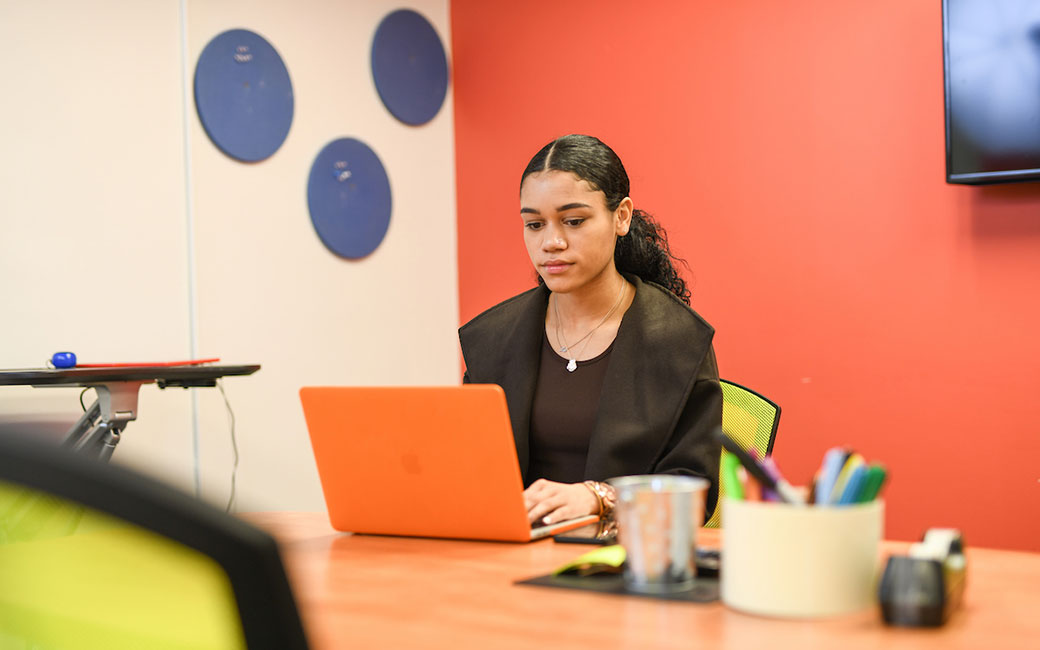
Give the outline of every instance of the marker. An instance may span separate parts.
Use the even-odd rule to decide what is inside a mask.
[[[887,473],[884,467],[878,463],[872,463],[867,469],[867,474],[857,502],[860,503],[872,501],[876,499],[887,477]]]
[[[742,500],[744,499],[744,493],[743,488],[737,474],[737,469],[739,466],[739,460],[731,454],[722,454],[721,463],[721,469],[720,473],[723,489],[727,498]]]
[[[757,490],[758,499],[754,499],[749,491],[745,487],[746,497],[747,500],[753,500],[773,502],[779,502],[780,498],[774,491],[763,488],[761,484],[757,481],[750,481],[749,483],[754,486],[753,490]],[[775,480],[781,478],[771,458],[760,459],[757,454],[757,450],[749,447],[746,451],[753,461],[760,463],[765,471]]]
[[[833,505],[839,502],[844,492],[847,482],[856,468],[865,464],[863,456],[857,453],[852,453],[846,461],[840,472],[828,499],[827,502]]]
[[[726,497],[738,500],[744,500],[744,495],[743,487],[737,474],[737,469],[739,466],[739,460],[731,454],[722,454],[720,475]]]
[[[766,473],[775,481],[782,480],[782,475],[772,457],[767,457],[759,461]],[[781,501],[780,497],[773,490],[763,490],[763,499],[775,502]],[[757,457],[751,456],[757,460]]]
[[[739,468],[746,482],[743,484],[745,500],[751,502],[760,502],[764,500],[764,491],[758,481],[749,479],[746,470]]]
[[[868,473],[868,469],[866,465],[861,463],[855,466],[850,473],[844,488],[837,502],[837,505],[851,505],[858,502],[858,499],[863,489],[864,483]]]
[[[848,450],[838,447],[826,451],[815,488],[814,502],[818,505],[827,505],[832,491],[842,468],[850,454]]]
[[[736,457],[754,479],[760,482],[763,488],[775,491],[783,502],[805,506],[805,500],[782,478],[775,480],[735,441],[724,433],[721,429],[716,429],[715,435],[720,441],[724,449]]]

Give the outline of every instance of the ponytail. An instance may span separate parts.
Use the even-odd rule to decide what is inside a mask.
[[[617,270],[638,276],[641,280],[655,283],[665,288],[689,306],[691,294],[685,282],[676,269],[674,261],[688,267],[687,262],[671,253],[666,233],[652,216],[641,210],[633,210],[630,228],[627,234],[617,239],[614,255]]]

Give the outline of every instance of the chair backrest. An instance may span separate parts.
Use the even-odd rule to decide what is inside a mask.
[[[736,441],[745,449],[754,449],[760,458],[772,453],[781,412],[780,406],[762,395],[748,388],[727,380],[720,380],[723,396],[722,429],[728,436]],[[705,527],[718,527],[721,522],[721,505],[725,494],[720,476],[718,483],[719,489],[717,507]],[[722,455],[729,453],[723,450]]]
[[[0,647],[84,649],[165,648],[287,648],[305,650],[308,645],[276,544],[268,534],[172,488],[118,466],[106,464],[39,441],[9,434],[0,436]]]

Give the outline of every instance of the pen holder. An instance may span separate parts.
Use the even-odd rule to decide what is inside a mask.
[[[723,535],[721,577],[721,598],[729,607],[749,613],[768,616],[799,618],[827,617],[854,612],[872,606],[876,601],[875,585],[879,564],[879,544],[883,534],[884,505],[881,501],[841,507],[798,506],[766,502],[749,502],[727,499],[723,503]]]

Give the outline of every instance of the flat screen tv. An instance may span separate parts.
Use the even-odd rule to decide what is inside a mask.
[[[1040,0],[943,0],[946,161],[946,179],[948,183],[981,184],[1040,180]]]

